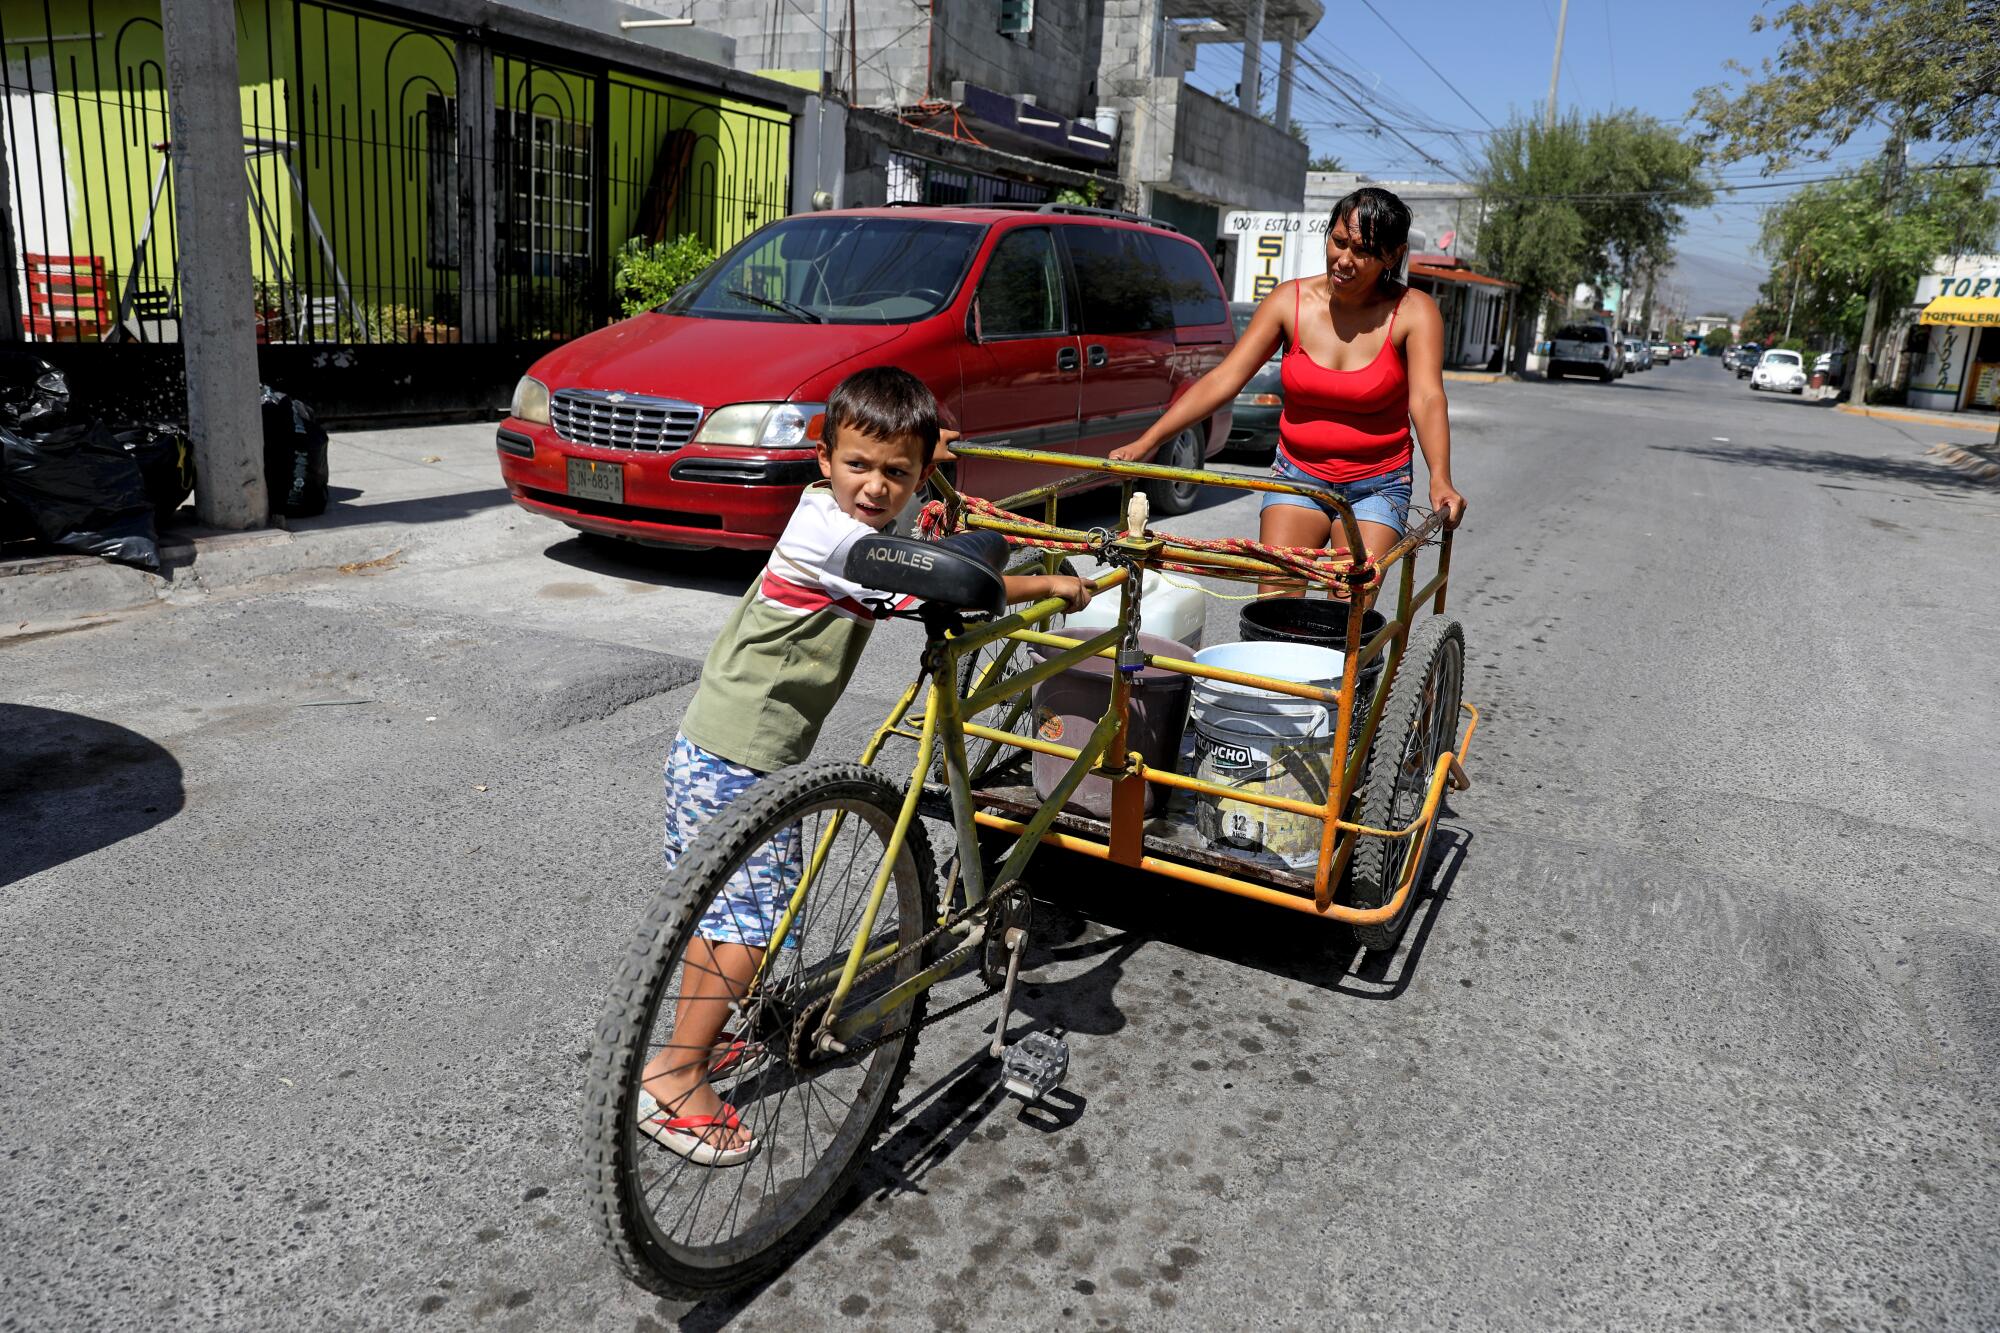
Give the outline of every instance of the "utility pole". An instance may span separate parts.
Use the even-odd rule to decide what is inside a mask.
[[[1545,130],[1552,129],[1555,122],[1559,76],[1568,5],[1568,0],[1562,0],[1559,19],[1557,24],[1552,71],[1545,116]]]
[[[1850,401],[1865,407],[1874,380],[1873,347],[1878,317],[1884,294],[1885,277],[1879,271],[1871,284],[1859,345],[1855,359],[1855,370]],[[1899,118],[1894,127],[1884,153],[1881,199],[1883,221],[1887,225],[1892,220],[1895,198],[1900,185],[1905,155],[1904,122]]]

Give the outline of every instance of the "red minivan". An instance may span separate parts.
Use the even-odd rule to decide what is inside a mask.
[[[1143,219],[1091,210],[966,206],[847,210],[793,216],[759,230],[659,308],[582,337],[540,358],[521,381],[496,439],[503,477],[515,502],[580,530],[675,546],[768,548],[784,528],[803,485],[819,477],[813,453],[826,397],[843,376],[870,365],[897,365],[923,378],[958,423],[966,442],[1101,456],[1138,436],[1176,396],[1224,357],[1235,340],[1222,288],[1207,253],[1191,239]],[[956,479],[969,493],[999,499],[1056,477],[1049,469],[963,459]],[[1226,409],[1162,448],[1155,461],[1193,468],[1226,445],[1231,421]],[[1195,486],[1151,487],[1154,512],[1181,513],[1193,504]]]

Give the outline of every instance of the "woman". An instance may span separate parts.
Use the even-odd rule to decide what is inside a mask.
[[[1426,457],[1431,503],[1456,528],[1467,504],[1451,482],[1448,410],[1442,382],[1443,323],[1434,301],[1396,277],[1406,255],[1411,212],[1392,192],[1368,186],[1345,196],[1331,210],[1325,275],[1283,284],[1265,298],[1229,357],[1187,391],[1141,438],[1110,453],[1116,461],[1144,462],[1166,441],[1227,405],[1284,341],[1286,348],[1281,374],[1284,403],[1272,476],[1337,495],[1353,509],[1369,559],[1379,559],[1404,532],[1411,495],[1411,421]],[[1333,525],[1325,510],[1302,496],[1270,494],[1263,499],[1259,540],[1268,545],[1318,548],[1329,544]]]

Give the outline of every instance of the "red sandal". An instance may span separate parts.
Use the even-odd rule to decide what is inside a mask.
[[[639,1130],[669,1150],[699,1165],[718,1167],[734,1166],[748,1160],[760,1147],[759,1141],[752,1138],[740,1146],[725,1148],[710,1141],[707,1135],[718,1127],[733,1131],[741,1128],[740,1116],[734,1107],[724,1102],[719,1115],[669,1117],[650,1093],[641,1089],[638,1112]]]

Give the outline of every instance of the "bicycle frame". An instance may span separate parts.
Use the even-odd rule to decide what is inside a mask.
[[[1443,612],[1452,536],[1434,513],[1375,562],[1352,557],[1337,574],[1349,593],[1348,644],[1361,642],[1368,592],[1397,572],[1397,612],[1356,652],[1346,652],[1339,687],[1331,689],[1143,653],[1145,664],[1201,679],[1257,688],[1327,705],[1337,712],[1329,772],[1339,772],[1323,804],[1228,787],[1149,765],[1128,745],[1129,678],[1114,670],[1109,704],[1082,744],[1074,747],[966,720],[996,704],[1026,699],[1034,686],[1094,656],[1114,657],[1127,637],[1142,585],[1133,572],[1169,561],[1221,578],[1296,583],[1297,576],[1269,560],[1178,545],[1168,536],[1131,534],[1108,541],[1107,554],[1122,564],[1093,583],[1098,593],[1119,591],[1118,623],[1090,637],[1063,637],[1040,628],[1064,608],[1055,598],[930,641],[922,674],[907,688],[860,758],[872,765],[891,736],[914,740],[918,748],[909,786],[820,1029],[822,1046],[834,1050],[958,968],[960,958],[947,956],[849,1013],[844,1006],[861,972],[899,953],[902,945],[869,946],[875,922],[941,747],[967,909],[977,909],[993,889],[1019,879],[1037,846],[1046,845],[1357,926],[1396,918],[1413,890],[1447,782],[1460,775],[1479,716],[1473,705],[1462,743],[1436,758],[1419,814],[1403,829],[1372,828],[1346,819],[1415,615],[1425,602]],[[1309,894],[1148,852],[1143,838],[1147,783],[1320,819],[1323,829]],[[960,446],[959,455],[1064,467],[1078,474],[1003,501],[1009,511],[1043,502],[1048,519],[1041,526],[967,513],[957,492],[939,483],[955,523],[1038,540],[1089,541],[1092,534],[1061,528],[1055,522],[1058,498],[1108,472],[1127,487],[1140,480],[1192,481],[1236,490],[1298,494],[1322,506],[1355,553],[1364,551],[1353,512],[1343,501],[1292,483],[1010,449]],[[967,760],[966,737],[1068,760],[1069,767],[1055,787],[1025,819],[983,809]],[[1335,904],[1331,896],[1361,836],[1416,841],[1390,901],[1372,909]],[[1075,789],[1092,773],[1112,780],[1112,811],[1106,840],[1053,829]],[[768,969],[820,872],[844,816],[836,816],[823,835],[766,952],[757,979]],[[981,827],[1012,834],[1015,841],[988,882],[979,852]],[[960,663],[1002,641],[1009,646],[960,697]],[[1385,656],[1380,680],[1357,723],[1355,708],[1361,669]],[[1435,535],[1440,546],[1437,572],[1418,588],[1414,555]],[[1008,676],[1008,656],[1024,643],[1051,651],[1043,661]],[[974,910],[966,916],[956,955],[983,940],[986,921]],[[905,725],[922,689],[925,705],[919,729]]]

